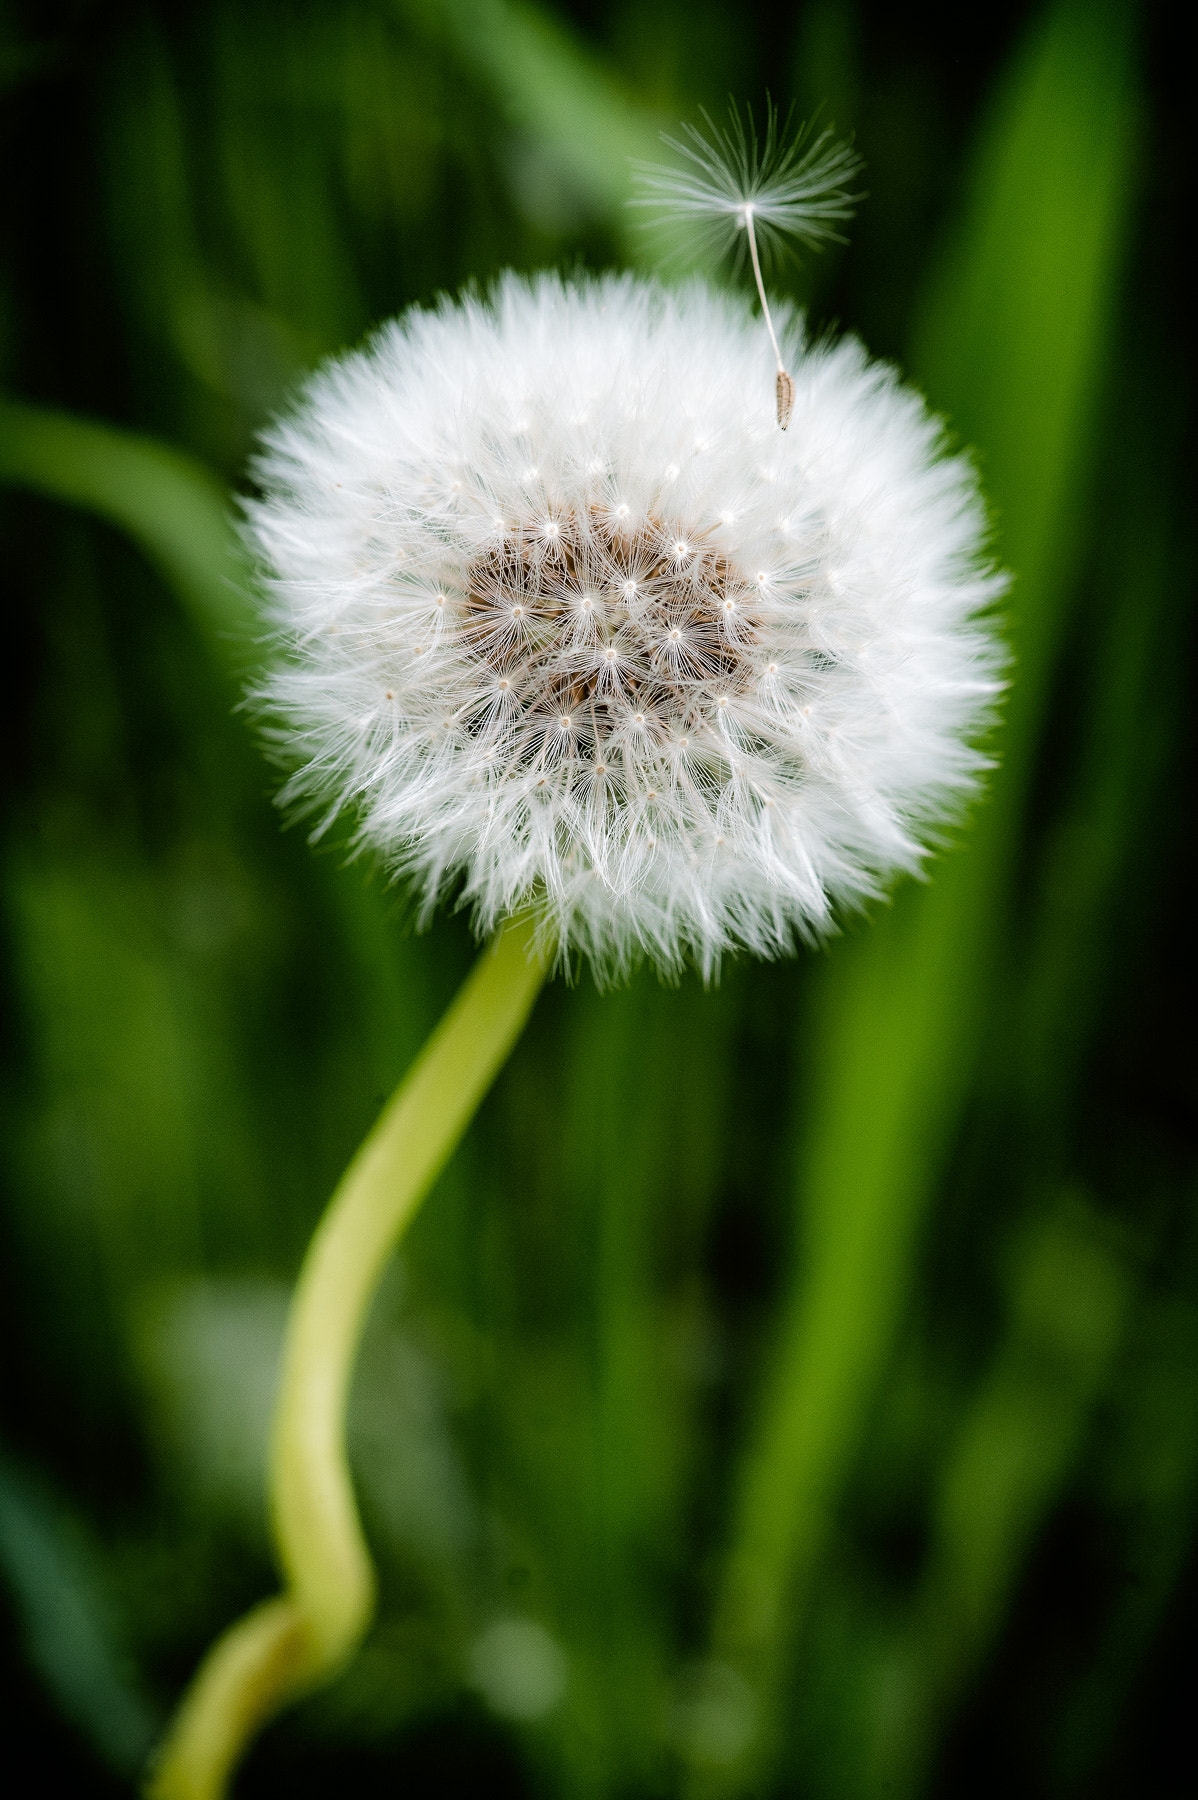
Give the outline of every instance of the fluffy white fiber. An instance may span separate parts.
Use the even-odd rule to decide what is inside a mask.
[[[480,932],[531,902],[566,955],[580,950],[609,972],[642,951],[672,969],[690,952],[706,972],[735,943],[769,955],[829,928],[835,907],[875,894],[893,872],[918,868],[931,828],[957,808],[982,765],[973,741],[996,695],[999,652],[984,611],[1002,585],[982,560],[984,520],[969,464],[941,453],[940,430],[919,399],[852,341],[807,348],[793,319],[781,331],[796,389],[790,429],[775,426],[771,347],[745,304],[697,284],[675,292],[626,276],[579,282],[506,276],[492,296],[405,314],[362,351],[324,367],[291,415],[272,429],[257,468],[264,496],[247,510],[267,584],[277,656],[261,695],[294,771],[284,797],[356,816],[358,839],[419,884],[429,907],[448,888],[472,905]]]

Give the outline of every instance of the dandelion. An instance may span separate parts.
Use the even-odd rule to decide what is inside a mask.
[[[530,904],[563,958],[580,951],[605,975],[645,952],[669,970],[689,954],[709,973],[731,945],[770,955],[829,929],[837,908],[873,896],[896,871],[918,868],[930,828],[967,792],[982,761],[970,743],[996,691],[993,636],[981,616],[996,587],[979,558],[984,523],[969,465],[941,454],[939,428],[916,397],[851,341],[811,349],[794,318],[781,320],[795,377],[792,428],[782,436],[760,405],[764,345],[744,305],[696,283],[673,293],[629,276],[573,282],[507,277],[491,298],[414,312],[317,377],[296,412],[270,434],[250,523],[269,582],[278,661],[262,692],[279,748],[296,766],[285,797],[316,808],[320,827],[344,808],[356,814],[357,839],[418,885],[427,909],[455,886],[483,932]]]
[[[737,945],[770,956],[830,930],[838,910],[876,896],[897,872],[918,870],[934,834],[974,787],[983,762],[975,741],[997,694],[999,659],[986,611],[1002,584],[984,561],[984,516],[969,463],[944,453],[940,428],[917,397],[852,341],[811,346],[793,314],[767,307],[756,234],[785,229],[815,240],[844,215],[851,162],[821,139],[804,153],[779,141],[771,118],[764,152],[688,149],[698,173],[673,198],[745,232],[776,362],[777,420],[762,406],[767,347],[746,305],[695,281],[675,291],[627,275],[591,280],[504,277],[491,295],[406,313],[362,351],[329,364],[266,439],[248,519],[267,598],[274,661],[255,698],[291,771],[283,799],[313,812],[317,833],[348,811],[358,842],[418,889],[425,910],[455,894],[493,942],[348,1170],[315,1235],[297,1285],[282,1366],[272,1454],[272,1515],[287,1592],[247,1615],[213,1648],[180,1712],[153,1779],[156,1800],[216,1800],[248,1739],[273,1709],[333,1673],[358,1642],[373,1610],[374,1581],[345,1458],[345,1406],[358,1340],[386,1258],[463,1131],[524,1023],[551,961],[587,957],[601,978],[647,954],[668,972],[692,956],[706,975]]]

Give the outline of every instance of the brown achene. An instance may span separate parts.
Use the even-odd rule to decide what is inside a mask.
[[[755,676],[751,653],[760,625],[755,585],[707,541],[691,541],[653,515],[624,525],[618,510],[591,507],[583,517],[567,511],[524,527],[514,526],[468,571],[466,606],[459,641],[488,670],[491,704],[483,719],[493,730],[499,722],[503,754],[512,767],[528,767],[533,760],[585,762],[602,771],[609,747],[623,760],[639,744],[648,753],[672,740],[700,748],[727,697],[746,691]]]

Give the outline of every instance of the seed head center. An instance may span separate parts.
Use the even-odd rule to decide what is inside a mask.
[[[607,769],[609,743],[632,726],[642,747],[702,736],[735,695],[753,687],[760,622],[757,583],[700,537],[682,538],[650,515],[629,532],[593,509],[562,512],[551,539],[537,522],[511,527],[466,572],[466,604],[456,624],[462,651],[513,699],[499,722],[492,714],[463,715],[468,731],[505,735],[501,747],[506,767],[542,768],[549,756]]]

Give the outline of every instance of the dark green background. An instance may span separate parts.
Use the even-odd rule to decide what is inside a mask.
[[[238,694],[256,651],[227,509],[257,430],[305,370],[399,308],[513,266],[653,266],[654,248],[626,208],[629,156],[654,155],[658,128],[766,92],[855,134],[869,192],[848,244],[774,273],[819,329],[849,329],[906,369],[977,457],[1007,567],[1013,678],[988,797],[931,872],[826,949],[774,967],[732,961],[714,992],[641,973],[615,994],[556,983],[415,1229],[377,1307],[355,1396],[351,1442],[384,1595],[377,1629],[344,1679],[266,1734],[238,1792],[612,1796],[1174,1796],[1198,1787],[1189,1714],[1198,1666],[1198,1260],[1190,949],[1194,892],[1188,700],[1193,570],[1184,439],[1194,376],[1177,241],[1188,215],[1192,46],[1173,10],[1088,0],[963,12],[811,0],[786,9],[709,0],[598,0],[572,10],[494,0],[3,6],[5,183],[0,329],[0,499],[4,528],[4,1196],[0,1323],[0,1703],[6,1757],[77,1793],[129,1793],[146,1749],[211,1635],[272,1585],[259,1483],[262,1436],[287,1285],[338,1172],[471,961],[461,917],[415,935],[410,904],[369,869],[283,829]],[[469,1672],[478,1632],[510,1613],[538,1621],[568,1658],[565,1700],[530,1725],[489,1709]]]

